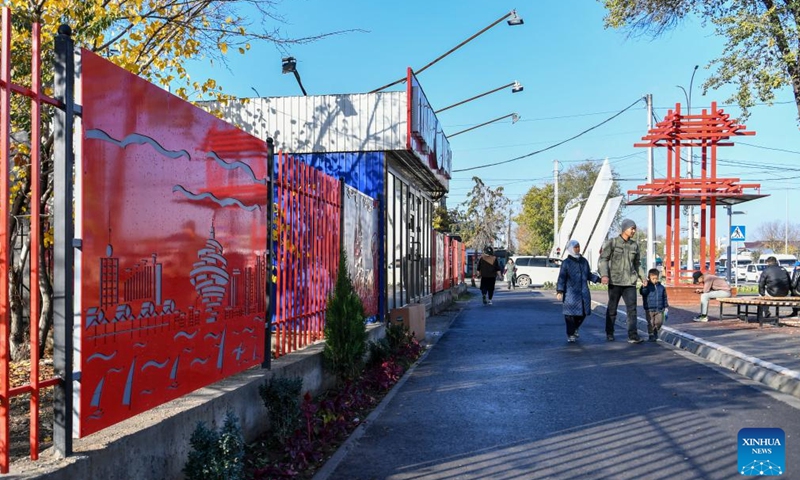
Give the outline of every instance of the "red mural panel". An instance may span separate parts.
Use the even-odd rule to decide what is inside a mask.
[[[80,261],[75,270],[80,279],[80,357],[80,433],[81,437],[262,362],[264,355],[266,303],[266,251],[267,145],[219,119],[83,49],[82,62],[83,129],[77,231],[82,239]]]

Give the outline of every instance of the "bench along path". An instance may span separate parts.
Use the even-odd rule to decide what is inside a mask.
[[[747,322],[749,315],[755,315],[760,327],[763,325],[764,318],[761,307],[775,307],[775,323],[780,325],[780,308],[800,308],[800,297],[787,297],[733,296],[729,298],[722,298],[716,299],[720,305],[720,319],[727,317],[735,317]],[[729,314],[723,314],[723,307],[726,305],[736,305],[737,311],[735,315]],[[750,307],[753,307],[753,312]]]

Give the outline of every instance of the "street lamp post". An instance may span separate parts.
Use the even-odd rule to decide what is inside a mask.
[[[507,88],[511,87],[513,93],[517,93],[523,91],[523,86],[517,81],[515,81],[510,83],[494,89],[472,97],[454,104],[448,106],[435,111],[436,114],[440,113],[447,110],[461,105],[496,92]]]
[[[693,259],[694,223],[694,208],[690,205],[688,208],[688,238],[687,253],[688,259],[687,264],[693,267],[694,263]],[[691,115],[691,101],[692,97],[693,81],[699,65],[695,65],[690,80],[688,93],[681,85],[676,86],[682,90],[683,90],[687,104],[687,115]],[[687,178],[693,178],[693,150],[692,146],[688,146],[688,152],[689,158],[687,168]]]
[[[731,281],[732,261],[732,240],[731,236],[732,224],[732,215],[737,214],[744,214],[747,212],[741,211],[732,211],[732,205],[726,205],[725,208],[727,209],[728,217],[728,242],[726,256],[727,254],[726,263],[726,273],[727,281],[730,285]],[[734,282],[738,285],[738,275],[734,275]]]
[[[296,59],[293,57],[287,57],[282,59],[282,74],[293,73],[300,88],[304,96],[307,96],[307,93],[301,81],[299,73],[296,68]]]
[[[523,25],[524,21],[516,12],[516,10],[512,10],[493,22],[489,25],[462,42],[423,67],[413,72],[418,75],[425,70],[460,48],[506,19],[509,26]],[[408,78],[404,77],[369,92],[370,93],[376,93],[397,84],[404,82]]]
[[[516,113],[510,113],[512,114],[505,115],[483,123],[460,131],[446,136],[450,138],[487,125],[510,117],[512,118],[512,124],[516,123],[521,117]]]

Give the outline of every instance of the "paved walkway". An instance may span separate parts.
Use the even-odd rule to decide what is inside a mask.
[[[426,341],[433,346],[411,373],[407,374],[314,478],[336,480],[495,478],[729,478],[736,469],[736,431],[749,421],[776,421],[796,435],[796,408],[800,408],[800,328],[750,325],[735,319],[702,323],[691,322],[698,308],[672,308],[660,342],[630,345],[625,342],[625,312],[618,312],[617,342],[605,342],[604,322],[606,291],[594,291],[595,311],[583,326],[579,343],[567,346],[560,309],[553,292],[534,289],[507,292],[501,288],[492,306],[481,306],[477,289],[469,289],[476,297],[426,321]],[[675,351],[666,342],[790,395],[779,401],[752,395],[752,382],[740,382],[708,372],[700,363],[689,365],[664,351]],[[685,382],[686,376],[706,382]],[[547,403],[547,410],[530,407]],[[640,318],[640,330],[647,328]],[[664,368],[671,361],[676,368]]]

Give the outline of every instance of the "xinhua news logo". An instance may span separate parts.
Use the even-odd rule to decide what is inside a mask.
[[[742,428],[738,433],[738,470],[741,475],[752,476],[777,476],[786,475],[785,433],[781,428]]]

